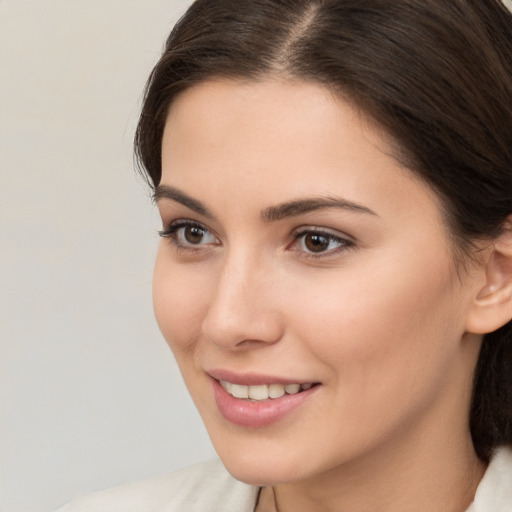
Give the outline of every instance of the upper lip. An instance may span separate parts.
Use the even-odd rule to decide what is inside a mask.
[[[205,372],[218,381],[226,381],[235,384],[250,386],[276,384],[280,384],[284,385],[291,384],[300,384],[315,383],[318,381],[299,379],[292,377],[286,377],[261,374],[252,372],[240,373],[225,369],[212,369]]]

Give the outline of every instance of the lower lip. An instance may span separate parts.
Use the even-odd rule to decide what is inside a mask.
[[[306,402],[317,390],[321,386],[317,385],[309,389],[295,394],[286,394],[282,397],[263,401],[251,401],[242,399],[238,399],[227,393],[217,380],[213,380],[213,386],[215,399],[219,410],[226,420],[236,425],[253,428],[259,428],[268,426],[286,417]]]

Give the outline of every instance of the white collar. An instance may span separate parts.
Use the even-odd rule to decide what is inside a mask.
[[[512,447],[501,447],[495,452],[487,469],[477,489],[474,500],[466,512],[512,512]]]

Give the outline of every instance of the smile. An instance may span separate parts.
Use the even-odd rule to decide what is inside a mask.
[[[232,383],[224,380],[219,380],[221,385],[227,393],[236,398],[257,401],[262,401],[270,399],[275,399],[283,397],[285,394],[292,395],[308,390],[313,387],[313,383],[298,384],[294,383],[284,385],[278,383],[266,385],[252,385],[250,386]]]
[[[306,405],[318,392],[322,387],[320,383],[281,383],[261,384],[263,377],[246,377],[245,380],[256,381],[252,385],[235,383],[222,379],[211,378],[214,397],[217,407],[222,416],[231,423],[242,427],[255,428],[267,427],[286,418],[296,410]],[[269,378],[270,383],[275,379]]]

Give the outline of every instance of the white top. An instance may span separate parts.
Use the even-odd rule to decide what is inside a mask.
[[[74,501],[54,512],[217,512],[253,512],[258,494],[258,488],[243,483],[234,479],[227,471],[219,460],[210,461],[144,481],[123,485],[88,495]]]
[[[466,512],[512,512],[512,447],[507,448],[502,448],[496,452],[489,465],[486,472],[477,489],[474,500]]]
[[[258,492],[258,488],[235,480],[226,470],[219,460],[214,460],[141,482],[120,486],[77,499],[55,512],[242,512],[254,512]],[[474,501],[466,512],[512,512],[512,448],[502,448],[497,451],[477,489]]]

